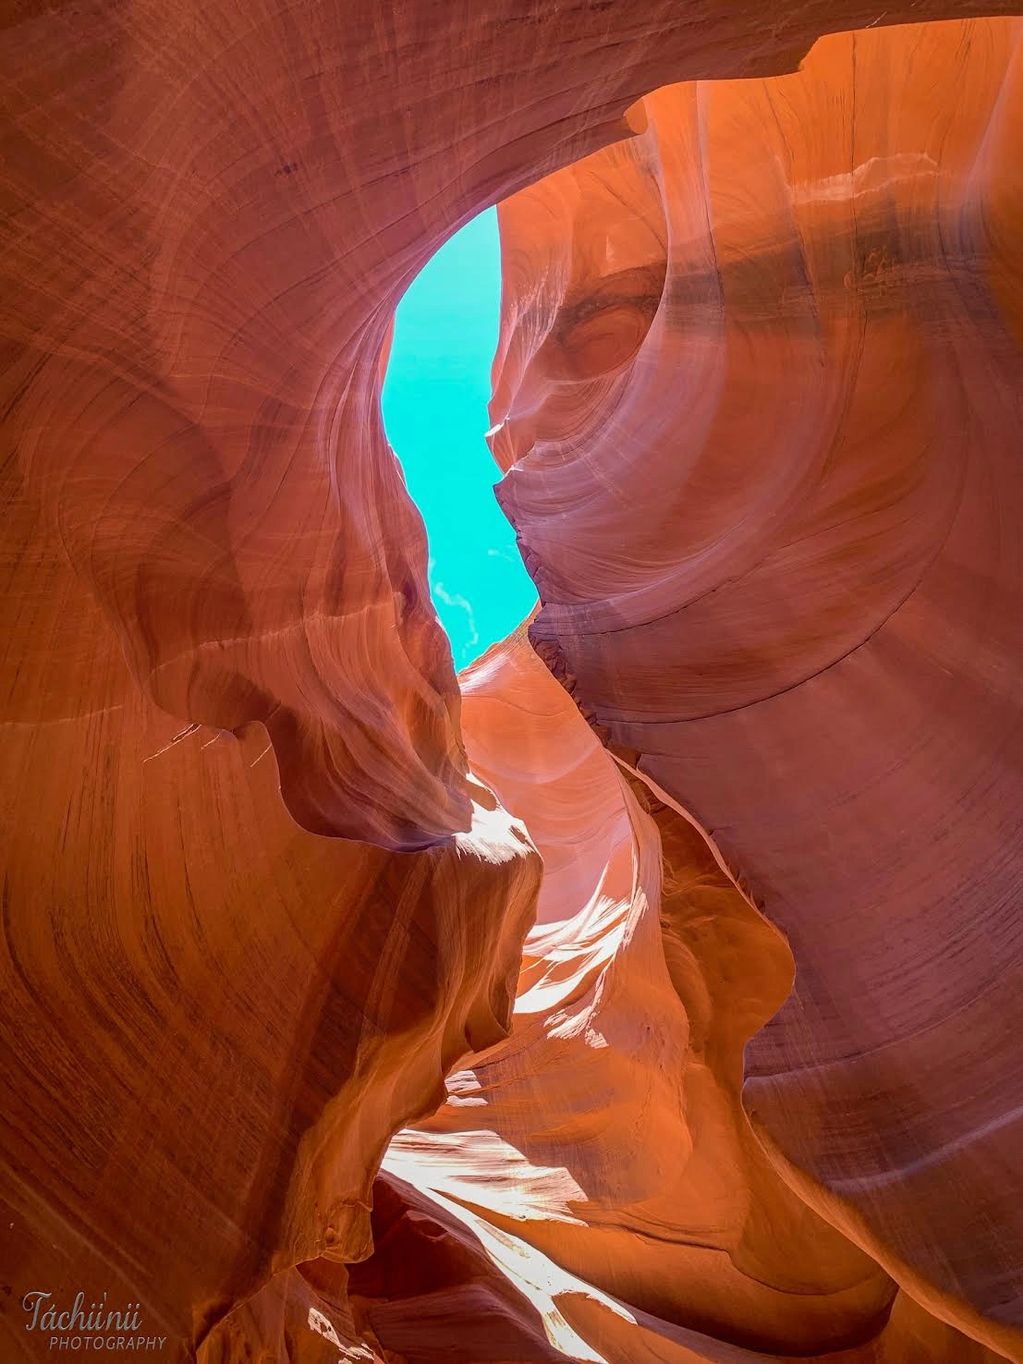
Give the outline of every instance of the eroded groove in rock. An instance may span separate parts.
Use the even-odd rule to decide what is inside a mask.
[[[1007,991],[1016,924],[996,901],[1009,867],[1013,622],[1018,519],[1005,420],[1018,306],[1015,28],[1005,24],[833,41],[800,77],[731,83],[791,69],[821,31],[1004,9],[1012,3],[807,4],[779,9],[655,0],[373,5],[24,0],[2,18],[3,366],[2,998],[4,1358],[33,1359],[19,1294],[134,1300],[175,1361],[397,1359],[383,1337],[409,1325],[400,1281],[381,1316],[374,1256],[348,1303],[345,1265],[369,1253],[369,1186],[392,1132],[437,1107],[444,1071],[501,1038],[541,868],[522,826],[469,773],[449,652],[427,602],[423,530],[381,434],[377,395],[386,333],[399,291],[446,234],[483,206],[650,123],[638,140],[556,183],[551,269],[509,257],[510,327],[502,383],[547,488],[558,475],[632,564],[609,622],[607,565],[567,501],[558,555],[541,533],[528,460],[517,470],[511,505],[549,605],[536,628],[614,743],[694,809],[793,943],[798,991],[752,1041],[751,1109],[791,1162],[865,1218],[852,1228],[897,1275],[973,1303],[989,1323],[1011,1317],[1015,1217],[987,1176],[1007,1154],[1017,1065],[989,979]],[[703,1136],[682,1101],[695,1028],[715,1053],[701,1082],[728,1140],[788,1219],[796,1207],[751,1141],[735,1096],[740,1038],[782,1000],[765,989],[714,1038],[684,897],[667,928],[655,923],[659,822],[614,775],[562,799],[531,793],[481,725],[469,747],[536,826],[551,859],[523,1019],[568,1086],[575,1056],[607,1064],[620,1104],[586,1134],[613,1166],[579,1167],[587,1215],[560,1264],[539,1217],[535,1245],[429,1184],[380,1204],[398,1239],[432,1217],[462,1277],[439,1265],[438,1340],[464,1322],[470,1351],[486,1336],[453,1309],[504,1304],[507,1350],[573,1352],[734,1359],[764,1340],[872,1340],[876,1359],[984,1357],[897,1294],[882,1272],[809,1211],[827,1252],[807,1266],[797,1235],[791,1269],[828,1322],[757,1310],[788,1290],[758,1280],[763,1233],[725,1169],[717,1240],[676,1254],[722,1266],[736,1304],[694,1269],[695,1323],[649,1274],[601,1258],[599,1239],[668,1223],[655,1173],[675,1179],[671,1141],[700,1166]],[[736,449],[693,484],[672,443],[679,493],[654,479],[660,436],[676,441],[675,402],[687,402],[686,442],[721,417]],[[577,275],[563,269],[563,239],[620,173],[640,230],[617,207]],[[804,638],[797,606],[778,623],[779,552],[821,608]],[[600,981],[599,1021],[637,1056],[578,1051]],[[681,575],[667,527],[682,496],[700,564]],[[692,316],[706,370],[688,390],[671,363]],[[908,411],[892,398],[881,330],[910,356]],[[890,204],[895,263],[847,206]],[[742,931],[776,953],[779,939],[707,871]],[[552,1136],[495,1089],[501,1124],[526,1144]],[[826,436],[857,442],[870,475],[870,526],[854,545],[860,458]],[[572,1203],[563,1177],[517,1165],[528,1193]],[[450,1101],[411,1152],[455,1141]],[[808,300],[842,299],[824,343]],[[908,435],[892,468],[877,456],[888,425]],[[814,396],[787,383],[807,363],[823,376]],[[746,451],[755,438],[773,458],[751,482]],[[658,584],[687,585],[671,624]],[[610,451],[645,461],[618,484]],[[904,678],[930,702],[923,734]],[[523,1036],[488,1058],[500,1079]],[[635,103],[667,81],[704,84]],[[780,409],[748,377],[777,380]],[[707,1230],[698,1208],[669,1227]],[[542,371],[523,372],[550,333]],[[588,896],[590,944],[575,935]],[[595,432],[594,403],[615,405]]]
[[[191,1358],[190,1341],[274,1274],[317,1255],[355,1260],[369,1251],[370,1184],[391,1130],[436,1105],[444,1074],[466,1050],[488,1045],[504,1033],[523,932],[531,922],[540,866],[523,831],[480,786],[472,830],[435,851],[406,855],[307,834],[283,811],[264,732],[256,726],[240,740],[201,729],[173,743],[177,726],[137,693],[112,649],[106,675],[120,678],[124,702],[79,720],[38,725],[8,791],[4,819],[35,810],[36,835],[7,854],[5,889],[5,1055],[4,1278],[21,1294],[38,1288],[68,1306],[78,1291],[115,1302],[140,1301],[148,1333],[168,1336],[167,1358]],[[5,1358],[36,1357],[15,1298],[5,1314]],[[50,827],[38,812],[66,810],[63,823]],[[105,750],[101,737],[113,733],[120,743]]]
[[[994,1361],[996,1356],[910,1303],[878,1264],[808,1207],[780,1178],[752,1133],[740,1104],[744,1047],[785,1000],[793,978],[788,945],[741,892],[695,823],[613,764],[572,703],[520,637],[494,650],[463,677],[463,727],[473,766],[527,824],[550,869],[541,892],[541,921],[526,940],[512,1035],[448,1079],[448,1100],[434,1117],[397,1136],[385,1157],[374,1220],[376,1253],[351,1273],[352,1301],[379,1346],[411,1361],[648,1361],[825,1359],[846,1361]],[[564,861],[564,819],[583,811],[571,862]]]
[[[867,31],[822,39],[799,73],[763,81],[679,85],[643,100],[647,131],[553,176],[502,206],[509,294],[495,400],[495,452],[509,471],[500,491],[544,601],[531,638],[607,742],[700,818],[795,952],[795,992],[747,1049],[746,1107],[788,1179],[933,1310],[1014,1357],[1023,1349],[1023,1224],[1016,1180],[1023,1078],[1019,1041],[1021,717],[1020,392],[1023,69],[1023,30],[1015,20]]]
[[[779,13],[766,34],[758,15],[721,3],[681,16],[675,3],[538,5],[531,0],[495,0],[476,15],[421,0],[386,19],[370,4],[309,3],[299,14],[268,0],[245,7],[89,0],[61,11],[59,35],[49,12],[16,14],[0,53],[8,97],[4,184],[13,221],[2,263],[11,350],[2,397],[18,464],[58,529],[63,549],[114,627],[136,680],[160,706],[185,720],[231,729],[257,719],[269,727],[288,808],[303,827],[409,849],[468,828],[471,804],[461,779],[453,673],[425,593],[423,536],[380,431],[376,381],[383,338],[400,290],[450,230],[485,204],[629,131],[622,113],[635,98],[668,80],[786,70],[823,30],[876,20],[874,9],[850,4],[839,17],[824,1]],[[904,0],[904,17],[924,17],[917,3]]]

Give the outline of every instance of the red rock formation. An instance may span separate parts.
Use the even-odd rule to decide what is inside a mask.
[[[545,874],[540,912],[573,916],[539,926],[527,937],[511,1036],[448,1080],[448,1100],[433,1118],[396,1137],[385,1158],[374,1220],[376,1254],[352,1271],[353,1302],[377,1346],[415,1364],[444,1360],[740,1361],[814,1358],[844,1361],[993,1361],[996,1356],[909,1302],[882,1267],[815,1212],[783,1181],[756,1139],[740,1106],[744,1046],[786,998],[793,979],[789,948],[733,881],[703,833],[682,813],[619,770],[541,663],[519,638],[496,648],[462,677],[464,730],[473,766],[528,825],[554,875]],[[570,868],[562,865],[562,811],[590,810]]]
[[[401,1284],[381,1247],[346,1298],[345,1264],[369,1253],[369,1186],[392,1132],[436,1108],[445,1070],[503,1037],[540,866],[523,828],[468,770],[451,659],[426,598],[423,531],[381,433],[377,393],[389,320],[400,291],[442,239],[472,212],[650,123],[637,140],[554,180],[508,210],[510,322],[500,394],[537,448],[507,489],[547,602],[537,636],[572,662],[582,703],[705,823],[794,945],[797,993],[749,1047],[758,1147],[737,1102],[742,1045],[784,997],[787,950],[678,811],[624,787],[561,696],[529,728],[571,767],[561,792],[537,793],[483,716],[467,728],[474,761],[530,819],[551,860],[519,1010],[552,1072],[576,1086],[572,1121],[599,1154],[571,1241],[519,1238],[437,1189],[385,1194],[379,1213],[395,1237],[437,1235],[436,1284],[471,1286],[433,1299],[434,1314],[477,1364],[498,1302],[508,1351],[607,1346],[611,1358],[738,1357],[736,1347],[866,1339],[875,1359],[984,1357],[900,1295],[874,1261],[934,1310],[989,1341],[1012,1316],[1013,1209],[1002,1205],[1015,1068],[988,980],[1011,961],[1012,920],[993,916],[1008,866],[1010,743],[1014,525],[1005,428],[1017,275],[1010,25],[857,38],[855,87],[844,38],[803,77],[667,91],[625,116],[643,94],[670,81],[761,76],[791,69],[821,31],[1014,8],[1012,3],[799,5],[765,21],[756,7],[652,0],[375,5],[16,0],[2,26],[3,542],[3,1175],[4,1359],[38,1357],[17,1300],[27,1290],[135,1301],[170,1359],[412,1359]],[[600,1219],[631,1248],[633,1218],[704,1232],[707,1205],[721,1214],[710,1249],[605,1264]],[[635,1048],[603,1057],[617,1107],[586,1132],[587,1052],[570,1028],[592,1020]],[[709,599],[681,636],[660,618],[757,562],[757,593],[716,614]],[[912,266],[857,252],[849,204],[884,211]],[[768,1209],[809,1316],[767,1309],[779,1290],[755,1207]],[[577,208],[608,229],[576,278],[562,267]],[[517,264],[515,216],[547,201],[560,217]],[[507,1142],[551,1142],[513,1099],[494,1097]],[[522,1198],[574,1201],[522,1152]],[[556,482],[569,471],[560,545],[539,527]],[[674,1272],[691,1276],[696,1321],[664,1298]],[[686,885],[695,866],[716,925],[703,936]],[[866,654],[828,666],[872,629],[909,593]],[[658,831],[673,863],[657,929]],[[501,668],[511,695],[536,665],[521,656]],[[682,1159],[709,1181],[708,1204],[683,1187]],[[705,423],[719,451],[690,478]],[[790,379],[803,362],[822,375],[812,395]],[[640,228],[606,208],[617,183]],[[790,601],[785,554],[813,611]],[[715,995],[734,951],[742,985]],[[854,544],[844,525],[863,503],[869,520]],[[596,399],[618,403],[613,423],[594,424]],[[934,717],[934,736],[909,732],[916,712]],[[620,550],[630,569],[620,581],[602,559]],[[477,688],[466,710],[505,704]],[[519,1243],[543,1282],[521,1277]],[[700,722],[723,693],[733,711]],[[445,1105],[433,1135],[455,1134]]]
[[[1023,1092],[1019,974],[1021,611],[1019,401],[1022,390],[1019,245],[1023,216],[1018,139],[1023,109],[1023,31],[1016,21],[865,32],[822,40],[797,76],[672,87],[643,101],[647,131],[527,190],[502,207],[508,299],[495,406],[495,448],[509,472],[500,490],[545,603],[531,637],[607,740],[702,821],[795,953],[793,995],[747,1048],[746,1106],[776,1166],[810,1204],[864,1247],[928,1307],[1006,1352],[1020,1351],[1023,1214],[1008,1173],[1020,1166]]]

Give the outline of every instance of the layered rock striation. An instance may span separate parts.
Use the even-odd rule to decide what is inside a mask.
[[[1019,993],[1021,610],[1019,405],[1023,384],[1018,248],[1023,212],[1018,156],[1023,84],[1018,21],[869,30],[821,40],[797,74],[753,82],[696,82],[645,98],[646,131],[519,194],[502,207],[509,293],[495,399],[495,452],[508,471],[500,490],[544,602],[530,637],[612,749],[711,829],[723,857],[791,946],[797,967],[791,997],[747,1044],[744,1100],[761,1141],[786,1179],[934,1311],[1007,1351],[1019,1351],[1021,1210],[1007,1177],[1023,1149]]]
[[[1020,26],[1000,3],[753,8],[614,2],[278,6],[24,1],[2,18],[3,365],[2,1038],[3,1358],[33,1361],[49,1342],[25,1328],[24,1293],[136,1303],[164,1358],[216,1364],[707,1360],[974,1361],[1020,1357],[1019,838]],[[506,307],[493,396],[503,500],[544,603],[528,632],[496,648],[458,683],[426,592],[426,538],[380,426],[378,386],[399,293],[450,230],[501,199]]]
[[[449,1077],[447,1100],[432,1118],[394,1138],[374,1198],[375,1255],[352,1269],[349,1285],[357,1317],[383,1357],[428,1361],[722,1361],[732,1364],[802,1359],[841,1361],[994,1361],[1002,1357],[922,1309],[872,1256],[817,1210],[758,1140],[742,1107],[743,1051],[790,994],[794,962],[789,946],[728,872],[712,840],[663,792],[657,793],[604,750],[568,698],[520,636],[497,648],[462,676],[464,729],[473,766],[528,825],[551,872],[544,875],[537,925],[526,938],[510,1036]],[[585,812],[569,866],[563,856],[561,815],[568,810]]]

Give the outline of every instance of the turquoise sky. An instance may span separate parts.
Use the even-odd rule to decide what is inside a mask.
[[[488,210],[470,222],[442,247],[412,284],[397,309],[394,338],[383,391],[383,414],[387,435],[402,464],[410,493],[425,520],[430,545],[430,588],[438,615],[450,638],[456,668],[460,670],[529,615],[537,596],[522,563],[511,527],[500,510],[492,489],[500,475],[483,437],[489,424],[490,368],[498,336],[500,297],[500,259],[496,209]]]

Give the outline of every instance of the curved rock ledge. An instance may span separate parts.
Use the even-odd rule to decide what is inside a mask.
[[[1000,1358],[907,1300],[884,1269],[813,1210],[779,1175],[751,1129],[740,1103],[744,1048],[782,1004],[792,987],[793,959],[783,938],[752,905],[693,820],[614,763],[522,638],[496,648],[462,678],[464,732],[474,766],[528,825],[549,868],[540,897],[540,922],[526,939],[511,1036],[448,1078],[448,1099],[432,1118],[397,1136],[385,1156],[374,1216],[376,1254],[351,1272],[351,1298],[377,1348],[409,1360],[634,1361],[892,1360],[993,1361]],[[562,865],[562,816],[588,810],[570,868]]]
[[[700,82],[659,91],[642,102],[647,130],[524,191],[502,207],[508,297],[494,407],[496,453],[508,471],[500,490],[544,602],[530,637],[609,745],[702,822],[767,918],[787,935],[797,966],[792,996],[747,1047],[744,1104],[785,1180],[934,1312],[1016,1358],[1021,1349],[1023,1224],[1016,1180],[1023,1108],[1020,999],[1021,609],[1019,406],[1022,387],[1019,253],[1023,192],[1018,163],[1023,93],[1023,30],[1017,20],[870,30],[821,40],[797,74],[753,82]]]
[[[165,1360],[236,1364],[817,1359],[843,1364],[969,1364],[1020,1357],[1019,743],[1020,27],[1008,2],[756,6],[664,0],[487,0],[479,5],[19,0],[0,20],[2,283],[2,945],[1,1334],[4,1359],[34,1361],[45,1342],[24,1328],[24,1293],[136,1303]],[[399,293],[451,230],[502,199],[506,310],[493,402],[506,505],[545,603],[530,636],[507,641],[458,684],[426,591],[425,535],[380,428],[378,386]]]

